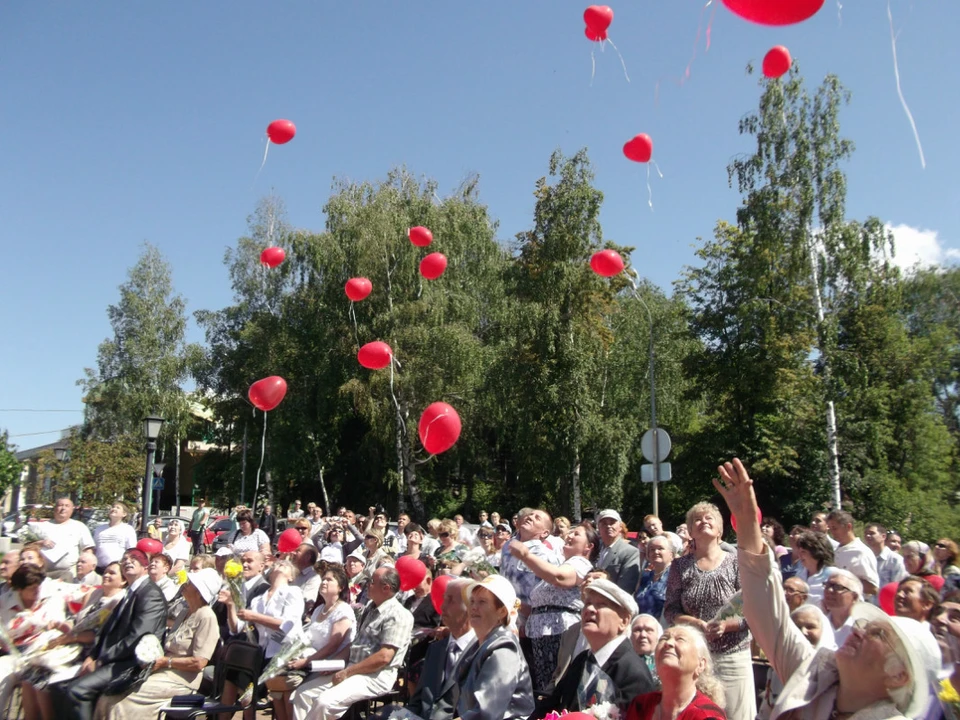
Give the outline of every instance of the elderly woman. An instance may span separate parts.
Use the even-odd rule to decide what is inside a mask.
[[[800,533],[791,539],[794,553],[801,567],[795,576],[807,583],[808,587],[808,601],[812,604],[820,604],[824,596],[823,586],[830,574],[834,561],[833,548],[827,535],[811,530]]]
[[[509,544],[509,552],[527,566],[540,580],[530,593],[531,612],[525,627],[525,635],[531,639],[533,652],[532,682],[534,690],[539,693],[547,689],[557,668],[557,661],[562,633],[580,621],[580,612],[584,606],[580,589],[587,574],[591,570],[600,550],[600,540],[596,531],[581,524],[569,531],[563,549],[564,563],[556,566],[534,555],[525,544],[518,542]]]
[[[634,650],[644,661],[658,685],[660,684],[655,665],[655,649],[663,630],[658,618],[646,613],[641,613],[632,620],[630,633],[631,643]]]
[[[673,560],[667,587],[664,609],[664,617],[668,625],[687,624],[699,629],[708,638],[715,675],[723,683],[726,699],[726,715],[732,720],[755,720],[756,704],[749,633],[743,619],[735,615],[724,619],[714,619],[725,605],[741,589],[737,554],[723,551],[720,544],[724,524],[719,509],[710,503],[698,503],[688,511],[686,519],[695,547],[693,554]]]
[[[164,646],[164,655],[156,660],[146,681],[134,691],[125,695],[102,696],[98,702],[95,717],[104,720],[132,720],[156,716],[160,708],[167,704],[172,696],[196,693],[203,678],[203,670],[212,657],[219,639],[218,621],[210,606],[216,599],[222,584],[220,577],[214,569],[203,569],[188,574],[188,582],[182,586],[182,593],[189,610],[178,627],[168,633]]]
[[[168,525],[166,538],[163,553],[170,557],[172,562],[171,573],[175,573],[184,568],[189,563],[192,547],[191,542],[185,537],[183,523],[177,519],[172,519]]]
[[[945,578],[952,578],[952,584],[956,584],[960,578],[960,568],[957,567],[958,556],[960,556],[960,549],[956,543],[952,540],[944,537],[939,539],[934,546],[933,553],[938,573]]]
[[[645,553],[647,568],[641,574],[638,587],[635,596],[640,612],[650,614],[658,619],[662,617],[670,571],[670,566],[674,559],[675,553],[675,548],[666,535],[658,535],[647,541]]]
[[[383,531],[376,529],[371,529],[364,534],[363,555],[365,562],[363,573],[368,579],[371,578],[376,569],[380,567],[383,562],[389,560],[390,556],[383,548],[384,538]]]
[[[658,640],[655,652],[656,670],[662,682],[662,690],[637,696],[629,705],[626,716],[627,720],[724,720],[724,691],[720,682],[713,676],[711,653],[704,635],[692,625],[679,625],[667,629]]]
[[[507,720],[531,715],[535,707],[530,675],[516,634],[511,627],[518,602],[515,590],[507,579],[499,575],[491,575],[465,589],[468,595],[470,621],[477,638],[478,648],[468,669],[460,668],[461,687],[459,699],[454,716],[465,720]]]
[[[252,511],[245,508],[237,513],[238,528],[231,540],[231,548],[236,556],[249,551],[258,551],[266,555],[271,555],[271,545],[268,536],[261,530],[257,528]]]
[[[836,652],[827,648],[816,649],[790,619],[776,566],[762,539],[757,518],[758,509],[751,479],[740,461],[735,460],[720,467],[720,480],[713,480],[737,521],[740,564],[743,586],[743,610],[752,631],[785,686],[771,714],[773,720],[781,716],[797,720],[916,718],[924,716],[931,697],[929,689],[940,668],[939,650],[930,632],[914,620],[889,616],[868,603],[857,603],[852,611],[857,620],[846,642]]]
[[[348,659],[350,644],[356,635],[357,623],[355,615],[348,601],[349,596],[346,575],[342,565],[329,565],[322,576],[318,600],[309,622],[304,630],[311,646],[304,656],[288,663],[289,672],[267,681],[277,720],[288,720],[294,717],[291,699],[291,691],[302,687],[306,693],[313,686],[326,684],[328,676],[315,674],[311,681],[304,682],[310,671],[310,662],[327,659]]]
[[[903,558],[904,563],[904,567],[908,575],[925,576],[936,574],[936,562],[930,551],[929,546],[922,542],[913,540],[903,544],[900,552]]]
[[[12,653],[14,649],[23,655],[28,656],[38,651],[52,640],[61,635],[59,628],[65,620],[66,609],[63,594],[52,590],[52,586],[45,582],[46,575],[42,568],[28,562],[20,566],[12,575],[9,581],[13,602],[0,609],[0,620],[3,624],[6,636],[0,644],[5,651]],[[0,658],[0,709],[6,708],[10,693],[22,677],[11,654]],[[28,684],[22,698],[25,717],[40,717],[41,711],[37,695]],[[13,648],[4,646],[8,637],[12,644]]]

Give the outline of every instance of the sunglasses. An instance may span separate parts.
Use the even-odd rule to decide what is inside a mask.
[[[450,533],[448,532],[441,532],[440,534],[439,532],[439,537],[443,538],[447,538],[450,537]]]
[[[307,532],[312,528],[298,526],[296,529],[300,532]]]
[[[947,545],[943,543],[936,543],[934,547],[941,549],[947,549]]]
[[[478,535],[478,536],[483,539],[491,539],[494,535],[486,533],[482,533]]]

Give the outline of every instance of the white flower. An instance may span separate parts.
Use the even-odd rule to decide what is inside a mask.
[[[135,652],[135,656],[142,667],[151,666],[164,655],[164,651],[159,639],[153,633],[148,633],[141,638],[136,647]]]
[[[468,566],[478,563],[486,559],[486,553],[482,547],[476,547],[469,550],[463,554],[462,561]]]
[[[587,709],[585,712],[591,715],[598,720],[620,720],[620,709],[614,704],[610,702],[603,702],[594,705]]]

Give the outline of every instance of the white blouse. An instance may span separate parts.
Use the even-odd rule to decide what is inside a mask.
[[[290,585],[285,585],[277,588],[272,594],[269,589],[252,600],[250,607],[251,611],[284,621],[290,621],[294,627],[299,626],[304,610],[304,600],[300,588]],[[265,656],[268,660],[279,650],[286,635],[282,630],[273,630],[256,623],[259,637],[259,643],[265,652]]]

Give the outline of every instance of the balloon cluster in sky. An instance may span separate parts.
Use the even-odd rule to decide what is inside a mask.
[[[723,5],[731,12],[744,20],[767,26],[784,26],[802,22],[811,18],[822,8],[825,0],[722,0]],[[417,428],[422,446],[431,454],[438,454],[450,449],[458,441],[461,430],[461,421],[455,409],[444,402],[434,402],[424,410]],[[277,375],[259,380],[251,385],[248,393],[251,403],[265,413],[277,407],[284,398],[287,388],[285,380]],[[390,386],[392,395],[394,365],[399,365],[389,344],[378,340],[360,346],[356,357],[362,367],[372,370],[390,369]],[[585,35],[591,42],[610,43],[608,31],[614,19],[614,11],[610,6],[590,5],[583,13]],[[615,250],[605,249],[594,254],[590,260],[591,269],[600,276],[609,278],[623,273],[625,266],[624,258]],[[790,51],[779,44],[768,51],[763,59],[762,70],[767,78],[779,78],[788,72],[792,64]],[[624,144],[622,153],[629,161],[646,164],[653,160],[653,140],[647,133],[639,133]],[[447,258],[442,252],[430,252],[422,257],[419,266],[420,276],[429,281],[440,279],[447,269]],[[284,145],[296,136],[296,125],[288,119],[277,119],[267,126],[267,151],[271,144]],[[365,300],[373,290],[371,280],[358,275],[347,280],[344,289],[353,314],[353,304]],[[434,241],[430,228],[417,226],[409,228],[406,236],[416,248],[428,248]],[[261,261],[266,268],[275,268],[285,261],[285,250],[273,245],[271,237],[270,246],[262,250]],[[420,565],[404,569],[404,583],[408,585],[422,577]],[[443,584],[435,581],[434,592]]]

